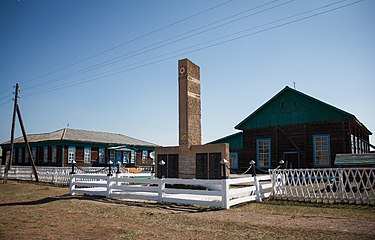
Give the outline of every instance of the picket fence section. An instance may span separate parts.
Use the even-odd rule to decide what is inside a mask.
[[[57,185],[65,186],[69,186],[70,178],[70,174],[73,168],[69,167],[54,167],[36,166],[37,174],[38,172],[38,177],[40,182],[51,183]],[[32,166],[12,166],[8,172],[8,179],[20,180],[35,181],[35,177],[32,170]],[[84,173],[89,174],[97,174],[99,173],[104,174],[108,174],[108,168],[98,167],[86,167],[82,168],[75,167],[74,172],[82,174]],[[3,178],[4,174],[4,166],[0,166],[0,178]],[[139,176],[146,176],[150,177],[152,173],[145,174],[127,174],[130,176],[136,175]],[[112,172],[116,171],[112,168]]]
[[[131,177],[126,174],[120,174],[112,176],[108,176],[104,174],[72,174],[70,182],[70,191],[71,195],[80,194],[106,196],[107,198],[149,200],[161,202],[191,205],[197,205],[222,208],[229,209],[231,206],[250,201],[261,201],[271,194],[272,186],[269,175],[254,177],[248,177],[232,179],[212,180],[188,179],[178,179],[170,178],[164,179]]]
[[[366,204],[375,205],[375,168],[336,168],[332,169],[328,169],[280,169],[270,170],[273,187],[272,194],[272,199],[292,200],[310,202],[337,203]]]

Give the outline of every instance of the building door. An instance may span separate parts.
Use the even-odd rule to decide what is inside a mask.
[[[206,153],[197,153],[196,156],[196,178],[199,179],[208,179],[208,154]]]
[[[299,153],[297,152],[284,152],[283,157],[284,157],[285,165],[284,167],[288,169],[295,169],[300,168],[300,164]]]

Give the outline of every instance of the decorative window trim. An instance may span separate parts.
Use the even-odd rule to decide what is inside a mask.
[[[69,146],[68,149],[68,163],[72,163],[75,162],[76,158],[76,147],[74,146]]]
[[[91,162],[91,147],[84,147],[84,163],[86,164],[90,164]]]
[[[143,150],[142,153],[142,164],[145,164],[148,159],[148,151],[147,150]]]
[[[313,135],[313,166],[316,167],[327,167],[331,166],[330,148],[330,135],[328,134],[320,134],[318,135]],[[323,163],[319,164],[317,162],[317,152],[316,139],[318,138],[327,138],[327,150],[319,150],[322,152],[327,152],[327,163]]]
[[[260,138],[256,139],[256,166],[260,168],[267,168],[271,167],[271,158],[272,150],[271,152],[272,147],[271,142],[271,138]],[[260,165],[260,161],[259,157],[260,155],[259,151],[260,143],[263,142],[268,142],[268,164]],[[263,152],[262,155],[263,155],[267,154]]]

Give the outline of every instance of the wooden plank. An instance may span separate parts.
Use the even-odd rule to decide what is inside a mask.
[[[159,187],[143,186],[134,186],[128,185],[130,186],[112,186],[111,189],[112,191],[121,192],[155,192],[157,193],[159,189]]]
[[[78,186],[93,187],[105,187],[107,186],[107,182],[105,181],[74,181],[73,184],[74,186]]]
[[[180,189],[166,188],[165,191],[166,194],[184,194],[195,195],[212,196],[222,196],[221,191],[217,191],[201,190],[196,190],[184,189]]]
[[[198,200],[188,199],[184,199],[169,197],[164,197],[163,200],[163,202],[176,203],[178,204],[193,205],[207,206],[214,207],[222,207],[222,205],[221,201],[210,201]]]
[[[247,202],[256,201],[256,197],[258,196],[254,195],[252,196],[245,197],[229,200],[229,206],[231,206]]]
[[[158,200],[158,196],[157,194],[155,195],[136,194],[123,194],[113,193],[109,196],[112,198],[123,199],[127,199],[144,200],[149,200],[156,201]]]

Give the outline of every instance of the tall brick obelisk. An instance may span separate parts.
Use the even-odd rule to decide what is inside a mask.
[[[201,145],[201,109],[200,86],[200,67],[188,59],[183,59],[178,61],[179,91],[179,146],[187,146],[188,148],[193,145]]]
[[[159,178],[181,178],[218,179],[230,175],[228,168],[225,174],[222,166],[220,162],[224,158],[229,160],[229,145],[225,143],[201,145],[201,106],[200,73],[200,67],[188,59],[183,59],[178,61],[179,106],[179,146],[161,147],[155,147],[155,152],[157,160],[156,173]]]

